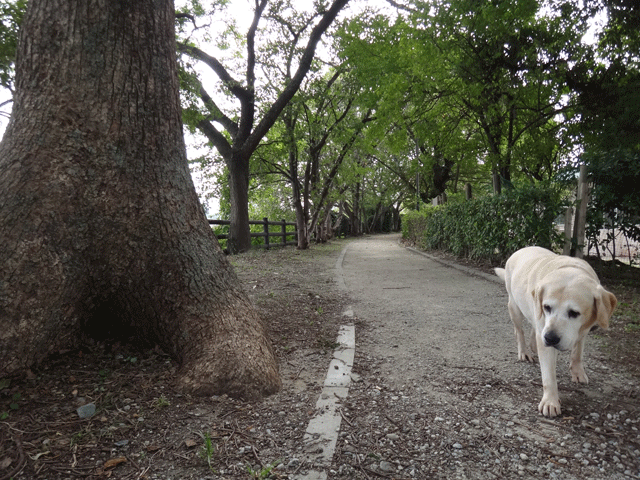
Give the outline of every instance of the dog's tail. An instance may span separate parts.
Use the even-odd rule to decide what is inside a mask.
[[[494,270],[496,275],[504,282],[506,277],[505,276],[505,269],[501,268],[495,268]]]

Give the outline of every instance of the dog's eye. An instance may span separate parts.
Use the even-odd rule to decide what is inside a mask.
[[[580,313],[574,310],[569,310],[568,313],[569,318],[573,319],[577,318],[580,314]]]
[[[543,308],[546,313],[550,313],[552,309],[550,305],[544,305]]]

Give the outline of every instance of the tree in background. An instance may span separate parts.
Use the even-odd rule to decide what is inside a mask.
[[[427,182],[424,194],[433,198],[454,182],[477,177],[481,169],[493,177],[496,191],[500,188],[499,178],[509,183],[513,175],[538,180],[553,177],[560,148],[564,145],[561,115],[571,111],[571,93],[564,87],[566,66],[581,48],[570,41],[584,26],[581,19],[559,16],[543,16],[536,0],[520,0],[516,2],[487,2],[452,0],[447,2],[413,2],[411,12],[392,21],[384,16],[354,19],[342,33],[341,53],[349,62],[361,82],[369,87],[371,94],[379,97],[376,110],[378,138],[384,138],[390,152],[398,157],[413,158],[414,162],[405,162],[410,168],[394,165],[408,179],[413,179],[418,171]]]
[[[586,1],[586,8],[591,16],[599,12],[606,13],[607,21],[597,39],[592,53],[572,71],[569,79],[570,85],[579,93],[580,131],[585,152],[581,159],[587,166],[593,185],[588,232],[591,241],[597,246],[600,241],[600,229],[607,229],[613,234],[616,229],[628,239],[640,241],[640,197],[637,192],[640,181],[640,32],[637,27],[640,20],[640,5],[636,2],[625,0]],[[610,248],[610,236],[603,244],[603,248]]]
[[[98,336],[130,337],[140,345],[158,344],[180,363],[179,382],[188,391],[205,394],[223,393],[254,398],[277,391],[280,381],[275,357],[260,319],[216,241],[197,198],[188,168],[182,130],[178,84],[173,2],[169,0],[31,0],[23,22],[16,63],[15,95],[12,118],[0,147],[0,369],[0,376],[23,371],[42,361],[47,354],[78,345],[82,331]]]
[[[0,116],[9,118],[9,106],[12,102],[12,96],[14,92],[13,84],[15,63],[15,56],[20,25],[26,8],[26,0],[16,0],[13,2],[7,2],[0,4],[0,89],[5,89],[7,93],[6,97],[0,93]]]
[[[584,150],[594,180],[597,168],[604,174],[612,172],[609,152],[602,144],[605,138],[637,139],[637,90],[637,35],[633,27],[637,6],[625,0],[597,0],[582,2],[544,3],[536,0],[500,1],[451,0],[444,2],[403,2],[406,6],[394,13],[367,11],[347,21],[337,34],[338,65],[347,70],[351,82],[360,90],[353,108],[374,109],[356,149],[351,150],[344,162],[351,167],[339,170],[327,197],[332,205],[341,205],[356,225],[368,197],[379,194],[374,186],[382,183],[364,179],[373,170],[385,169],[390,176],[385,183],[398,185],[405,206],[414,205],[417,198],[426,203],[436,196],[458,194],[468,182],[476,195],[521,185],[555,180],[562,168]],[[306,139],[298,130],[291,138],[292,149],[274,154],[282,159],[296,151],[300,192],[303,192]],[[582,41],[595,14],[606,7],[611,14],[598,47]],[[598,189],[611,187],[608,195],[620,206],[627,200],[611,195],[626,189],[618,183],[625,178],[600,177]],[[268,182],[269,169],[255,169],[254,183]],[[634,157],[624,154],[614,166],[622,169]],[[308,90],[305,102],[321,102],[323,98]],[[300,115],[292,110],[286,122],[294,120],[300,125]],[[330,144],[331,149],[348,139],[335,137]],[[287,42],[279,39],[278,49],[283,50]],[[317,178],[332,173],[319,169]],[[279,169],[293,179],[290,168]],[[632,170],[625,169],[628,178],[635,178]],[[276,136],[271,136],[266,143],[273,146]]]
[[[26,8],[26,0],[17,0],[14,2],[8,2],[0,5],[0,86],[8,89],[13,93],[13,82],[15,55],[20,25]]]
[[[251,245],[248,211],[248,194],[251,156],[288,103],[292,99],[310,68],[319,40],[349,0],[334,0],[328,8],[323,5],[315,12],[302,17],[297,13],[292,2],[278,2],[272,5],[266,0],[256,0],[252,23],[245,36],[246,56],[242,77],[234,76],[234,72],[217,59],[189,42],[180,43],[180,51],[194,59],[205,64],[218,78],[224,91],[231,95],[240,106],[231,113],[225,113],[226,107],[206,90],[208,85],[202,84],[196,90],[202,102],[201,108],[193,107],[201,114],[193,115],[196,128],[203,133],[224,159],[229,174],[230,200],[230,228],[227,248],[234,253],[246,251]],[[275,43],[269,45],[271,55],[276,55],[280,47],[284,47],[285,61],[278,62],[270,57],[260,58],[261,53],[256,44],[260,21],[264,18],[274,20],[279,34],[284,29],[288,35],[288,41],[284,42],[277,34]],[[261,86],[257,79],[256,68],[265,64],[266,70],[277,71],[280,64],[290,66],[298,64],[291,76],[283,75],[279,78],[263,79],[264,83],[270,86],[275,96],[262,98],[258,92]],[[303,49],[298,48],[306,37],[308,41]],[[269,35],[270,30],[263,34]]]

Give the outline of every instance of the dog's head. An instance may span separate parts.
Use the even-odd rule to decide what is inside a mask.
[[[596,326],[607,329],[609,325],[609,321],[617,303],[615,295],[607,291],[594,279],[589,276],[577,274],[572,268],[564,272],[557,272],[552,276],[545,277],[533,292],[535,309],[535,316],[543,327],[541,336],[546,346],[554,347],[562,351],[572,349],[576,342],[587,334],[590,330]]]

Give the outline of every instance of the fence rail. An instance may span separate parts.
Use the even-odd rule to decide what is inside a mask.
[[[297,230],[295,222],[286,222],[284,219],[280,221],[269,221],[267,217],[262,220],[249,220],[250,225],[263,225],[263,232],[251,232],[251,238],[264,237],[264,244],[259,246],[268,249],[272,246],[280,246],[297,245]],[[210,225],[218,225],[222,226],[226,225],[230,225],[230,220],[207,219]],[[280,226],[280,232],[270,232],[268,228],[272,226]],[[221,234],[216,235],[218,239],[228,239],[228,234]],[[271,243],[270,239],[274,237],[281,238],[279,242]],[[287,226],[294,226],[294,231],[287,231]],[[295,239],[287,241],[287,237],[292,237]]]

